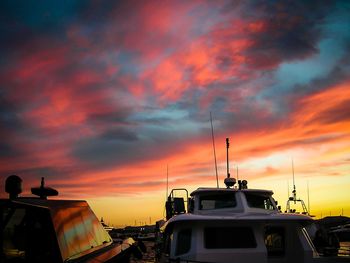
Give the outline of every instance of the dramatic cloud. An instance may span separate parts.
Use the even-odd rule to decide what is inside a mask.
[[[15,173],[24,178],[26,191],[44,177],[66,197],[86,198],[102,198],[152,194],[157,191],[164,191],[166,165],[171,167],[171,185],[176,186],[198,186],[198,182],[211,186],[214,171],[209,116],[212,112],[217,148],[220,178],[224,176],[225,154],[225,137],[231,137],[232,163],[258,181],[260,177],[281,178],[288,173],[287,163],[283,164],[285,156],[303,159],[301,170],[304,177],[338,176],[345,186],[348,182],[350,122],[350,5],[345,1],[322,2],[268,1],[224,1],[120,1],[116,2],[74,1],[65,2],[27,1],[2,2],[0,20],[0,168],[2,189],[7,175]],[[324,167],[319,176],[312,172],[315,167]]]

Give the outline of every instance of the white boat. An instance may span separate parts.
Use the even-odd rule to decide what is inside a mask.
[[[166,203],[167,220],[160,230],[157,247],[157,261],[162,262],[215,262],[219,263],[240,262],[257,262],[261,263],[268,262],[306,262],[350,262],[350,257],[323,257],[319,255],[306,229],[313,223],[313,219],[306,215],[281,213],[278,208],[270,190],[247,189],[247,181],[239,181],[239,188],[233,188],[236,179],[226,178],[227,188],[200,188],[191,193],[189,199],[186,189],[176,189],[172,190]],[[182,197],[179,197],[179,191],[183,191]]]
[[[183,262],[226,263],[238,262],[251,263],[293,263],[330,262],[350,262],[350,257],[322,257],[317,251],[312,240],[306,230],[312,228],[314,220],[306,214],[282,213],[273,197],[272,190],[248,189],[246,180],[238,180],[238,187],[235,187],[236,179],[230,178],[228,156],[229,141],[227,137],[226,141],[227,151],[227,177],[224,181],[227,188],[199,188],[191,193],[189,198],[187,189],[173,189],[170,193],[166,202],[166,222],[158,221],[159,231],[156,235],[156,262]]]

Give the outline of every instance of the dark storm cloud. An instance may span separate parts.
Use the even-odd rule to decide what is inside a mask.
[[[0,158],[8,157],[12,157],[16,156],[17,152],[12,146],[10,143],[4,142],[0,142]]]
[[[107,125],[111,125],[117,123],[123,124],[128,124],[127,118],[130,114],[132,109],[129,107],[121,107],[116,110],[117,111],[111,112],[105,112],[93,113],[89,114],[88,118],[88,122],[91,122],[92,124],[97,123],[102,123]]]
[[[135,132],[122,128],[116,128],[114,129],[110,129],[105,132],[101,135],[101,139],[111,141],[116,141],[114,140],[123,141],[134,141],[138,140],[137,132],[136,134]]]
[[[10,131],[8,130],[15,130],[19,129],[23,126],[21,121],[18,116],[19,106],[20,105],[15,105],[10,101],[6,98],[6,92],[4,92],[0,83],[0,118],[1,128],[0,133],[4,133],[4,130]]]
[[[18,111],[19,111],[18,107],[12,103],[6,98],[5,93],[0,90],[0,157],[12,157],[19,156],[21,150],[16,147],[13,140],[19,133],[24,130],[25,126],[22,122],[18,115],[19,115]]]
[[[80,9],[86,7],[86,2],[80,1],[43,1],[45,0],[33,1],[29,0],[9,1],[4,0],[0,4],[0,30],[1,34],[0,49],[4,55],[8,52],[12,54],[24,51],[22,48],[29,49],[27,52],[31,50],[34,46],[40,46],[40,40],[42,41],[45,37],[49,37],[57,39],[64,37],[64,33],[66,26],[74,21]]]
[[[131,128],[122,127],[118,127],[106,129],[103,133],[93,137],[87,137],[83,138],[73,145],[72,151],[72,155],[85,163],[89,168],[94,169],[113,167],[120,167],[144,161],[155,160],[177,151],[181,151],[181,148],[186,146],[186,140],[182,140],[186,133],[179,125],[177,134],[173,132],[175,131],[171,128],[174,124],[174,120],[165,117],[160,119],[156,117],[154,118],[148,118],[141,120]]]
[[[253,33],[251,37],[254,43],[247,51],[249,58],[249,62],[253,67],[262,68],[267,68],[274,67],[282,61],[301,59],[318,52],[317,44],[321,36],[321,27],[325,22],[325,18],[333,9],[335,5],[330,1],[293,1],[253,1],[247,7],[247,16],[250,12],[253,21],[258,23],[256,28],[252,27]],[[255,12],[251,13],[253,9]]]
[[[135,140],[129,141],[121,141],[121,137],[117,140],[112,140],[104,135],[94,138],[85,138],[77,143],[74,147],[72,154],[77,158],[85,162],[87,166],[93,168],[98,169],[98,167],[107,167],[127,165],[131,163],[136,162],[144,158],[147,153],[145,146],[141,143]],[[123,136],[125,137],[125,133]]]

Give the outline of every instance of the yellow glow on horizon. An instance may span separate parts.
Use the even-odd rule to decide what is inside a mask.
[[[87,201],[99,219],[103,218],[106,223],[117,227],[132,226],[136,225],[153,224],[158,220],[163,219],[165,195],[166,194],[158,192],[150,193],[139,195],[125,197],[105,197],[90,199]]]
[[[311,214],[316,216],[316,218],[332,215],[339,215],[350,216],[350,194],[349,190],[350,180],[350,176],[345,175],[343,176],[323,176],[308,178],[301,178],[296,176],[295,182],[297,193],[297,198],[302,199],[305,203],[306,207],[308,207],[308,198],[307,185],[309,182],[309,197]],[[249,184],[250,188],[259,188],[273,190],[274,194],[274,198],[278,201],[282,208],[282,211],[285,211],[288,195],[288,184],[289,186],[289,197],[293,189],[292,177],[288,178],[280,177],[266,179],[268,180],[258,179],[252,180]]]

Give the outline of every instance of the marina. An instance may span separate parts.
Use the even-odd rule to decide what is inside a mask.
[[[40,186],[32,188],[32,194],[36,196],[23,198],[18,195],[22,192],[22,179],[15,175],[8,176],[5,189],[10,199],[2,199],[0,203],[1,220],[1,262],[7,263],[62,262],[116,262],[146,263],[155,262],[161,263],[172,262],[222,263],[240,262],[255,263],[290,263],[294,262],[307,263],[327,263],[350,262],[349,217],[328,217],[321,220],[314,220],[310,215],[302,199],[296,197],[293,168],[293,194],[288,200],[284,214],[273,196],[273,190],[249,189],[247,180],[237,180],[230,176],[228,156],[229,142],[228,137],[226,141],[227,157],[227,176],[224,181],[226,188],[214,188],[202,187],[190,193],[184,188],[172,189],[165,203],[166,216],[154,225],[116,229],[106,224],[103,219],[98,220],[86,201],[78,200],[48,200],[48,197],[58,195],[58,191],[46,186],[43,177]],[[302,202],[303,212],[299,213],[289,207],[292,202]]]
[[[229,142],[228,137],[226,141],[227,157],[227,176],[224,181],[226,188],[214,188],[202,187],[190,193],[184,188],[173,188],[165,201],[165,218],[157,221],[155,225],[134,226],[117,229],[106,224],[103,219],[98,220],[85,200],[48,200],[49,197],[58,195],[58,191],[46,186],[43,177],[40,186],[30,189],[35,197],[19,197],[22,190],[22,179],[15,175],[7,177],[5,190],[9,195],[9,199],[0,199],[2,263],[29,263],[104,262],[159,263],[174,262],[219,263],[244,262],[251,263],[290,263],[294,262],[307,263],[327,263],[350,262],[349,217],[327,217],[316,221],[310,215],[302,199],[297,198],[293,172],[293,191],[287,202],[287,210],[283,213],[277,201],[273,197],[273,190],[249,189],[247,180],[237,180],[230,176],[228,156]],[[289,208],[292,202],[301,202],[303,211],[299,212]]]

